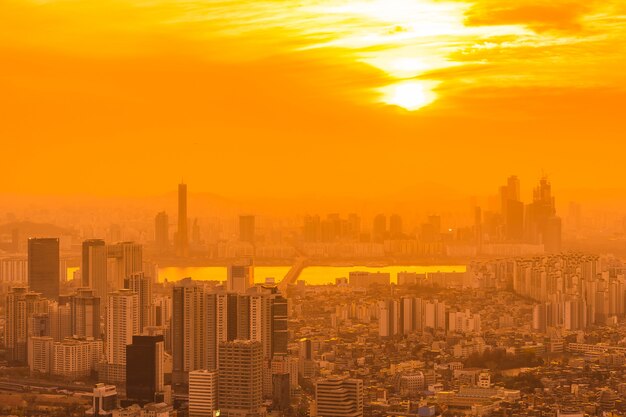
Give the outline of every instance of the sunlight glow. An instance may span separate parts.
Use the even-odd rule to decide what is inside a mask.
[[[430,104],[436,100],[437,96],[434,89],[438,83],[430,81],[405,81],[382,88],[383,100],[386,104],[398,106],[409,111],[413,111],[418,110]]]

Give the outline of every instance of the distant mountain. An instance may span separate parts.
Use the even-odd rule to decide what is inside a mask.
[[[56,237],[66,235],[73,235],[75,231],[67,228],[63,228],[52,224],[44,223],[38,223],[26,221],[19,221],[15,222],[11,222],[0,226],[0,234],[10,234],[14,230],[18,230],[21,237]]]

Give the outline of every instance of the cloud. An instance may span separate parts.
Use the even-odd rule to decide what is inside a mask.
[[[549,0],[487,0],[476,2],[466,15],[466,24],[474,26],[519,24],[524,25],[538,32],[552,31],[573,32],[579,32],[584,29],[583,19],[586,15],[594,11],[594,0],[577,1]]]

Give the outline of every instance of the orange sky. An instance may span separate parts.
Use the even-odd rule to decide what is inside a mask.
[[[400,0],[201,1],[191,0],[5,0],[0,1],[0,135],[2,154],[1,194],[154,194],[169,190],[182,177],[196,189],[229,197],[387,195],[411,191],[416,184],[436,183],[473,193],[492,192],[508,174],[519,174],[528,189],[545,170],[557,188],[623,187],[626,128],[626,3],[620,0],[486,0],[464,1]]]

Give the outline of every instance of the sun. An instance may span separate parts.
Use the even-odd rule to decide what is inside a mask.
[[[437,99],[437,95],[434,89],[438,83],[431,81],[420,81],[412,80],[410,81],[405,81],[390,85],[381,89],[383,96],[382,101],[387,104],[401,107],[409,111],[415,111],[429,105]]]

